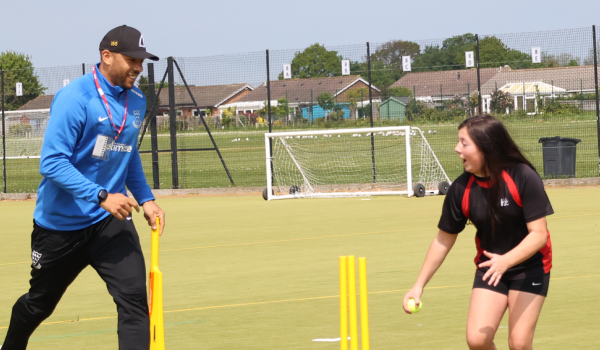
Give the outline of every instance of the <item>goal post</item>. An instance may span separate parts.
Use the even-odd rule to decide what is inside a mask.
[[[429,194],[445,193],[450,181],[424,134],[419,128],[407,126],[369,128],[297,131],[265,133],[266,168],[267,186],[262,194],[265,199],[354,197],[377,195],[415,195],[414,189],[418,191],[417,196]]]

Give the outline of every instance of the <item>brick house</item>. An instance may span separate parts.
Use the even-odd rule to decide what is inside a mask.
[[[313,78],[295,79],[275,80],[270,82],[271,96],[271,106],[276,107],[279,99],[286,98],[288,101],[288,106],[297,113],[302,113],[300,109],[310,106],[318,105],[317,98],[323,93],[330,93],[333,97],[336,104],[350,103],[360,106],[369,104],[369,83],[358,75],[353,75],[349,76],[321,77]],[[266,102],[268,98],[267,93],[267,87],[265,82],[235,102],[220,105],[219,110],[234,107],[237,114],[254,114],[265,107]],[[373,102],[380,102],[380,91],[377,87],[372,86]],[[356,118],[357,111],[353,111],[351,118]],[[356,90],[364,92],[362,96],[357,94]]]

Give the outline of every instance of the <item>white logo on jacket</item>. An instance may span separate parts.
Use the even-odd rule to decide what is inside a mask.
[[[503,198],[499,201],[501,202],[501,206],[504,207],[509,206],[509,200],[507,198]]]
[[[141,98],[145,97],[140,93],[135,90],[136,89],[131,89],[132,92],[139,97]]]
[[[134,127],[139,129],[140,128],[142,124],[141,111],[139,110],[134,110],[133,113],[135,118],[133,122],[133,125]]]

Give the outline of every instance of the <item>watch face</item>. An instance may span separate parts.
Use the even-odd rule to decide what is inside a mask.
[[[98,199],[99,197],[100,201],[102,201],[106,199],[108,194],[106,190],[101,190],[98,195]]]

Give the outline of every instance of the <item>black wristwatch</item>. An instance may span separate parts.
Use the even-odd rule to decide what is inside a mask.
[[[98,194],[99,203],[101,204],[103,201],[107,199],[108,193],[105,189],[102,189]]]

